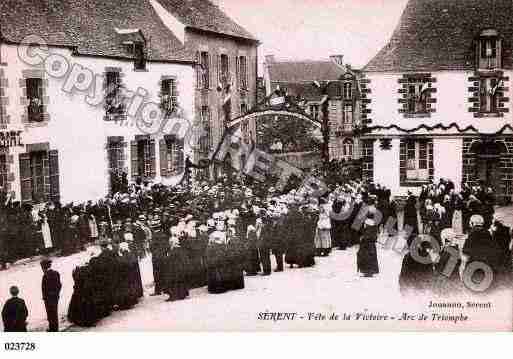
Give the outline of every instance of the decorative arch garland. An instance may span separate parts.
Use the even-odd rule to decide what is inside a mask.
[[[447,126],[440,123],[433,126],[422,124],[414,128],[408,129],[402,128],[394,124],[387,126],[373,126],[367,127],[360,129],[361,134],[369,133],[375,130],[389,130],[394,129],[403,132],[408,133],[412,133],[423,129],[429,131],[438,130],[436,129],[448,130],[454,128],[460,133],[468,132],[471,131],[475,132],[479,132],[475,127],[471,125],[466,127],[462,129],[458,124],[454,122]],[[507,123],[498,131],[491,135],[499,135],[503,133],[506,129],[513,131],[513,127]]]

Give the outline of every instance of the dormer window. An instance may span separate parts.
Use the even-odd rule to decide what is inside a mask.
[[[407,102],[408,104],[407,109],[407,113],[414,114],[427,113],[427,91],[429,87],[428,83],[425,79],[421,78],[411,78],[408,84],[407,93]]]
[[[140,71],[145,71],[146,69],[145,47],[143,42],[136,42],[133,44],[134,54],[134,69]]]
[[[494,69],[502,67],[501,60],[501,41],[496,30],[490,29],[481,32],[478,43],[477,53],[478,61],[478,65],[480,69]]]

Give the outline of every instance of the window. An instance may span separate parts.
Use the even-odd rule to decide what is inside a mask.
[[[134,69],[142,71],[146,70],[146,64],[145,47],[143,42],[135,42],[134,45]]]
[[[151,178],[155,177],[155,170],[154,166],[155,156],[155,144],[153,140],[146,138],[137,141],[137,173],[144,178]]]
[[[200,67],[199,69],[201,73],[200,80],[200,88],[207,89],[211,88],[210,87],[210,57],[208,52],[201,52],[200,55]]]
[[[26,78],[26,87],[28,103],[28,122],[41,122],[44,120],[43,93],[43,80],[40,78]]]
[[[428,144],[427,140],[418,140],[420,141],[409,140],[406,144],[406,179],[412,181],[429,181],[429,170],[428,165],[429,161],[428,152]]]
[[[343,156],[348,160],[352,159],[353,155],[353,149],[354,143],[353,145],[353,140],[349,139],[345,139],[343,142]]]
[[[124,147],[125,147],[123,142],[120,138],[115,140],[109,140],[107,149],[108,153],[108,163],[110,171],[118,171],[116,172],[124,171],[125,164]]]
[[[3,45],[0,41],[0,65],[6,65],[6,61],[5,57],[2,52],[3,50]]]
[[[342,118],[343,123],[342,123],[344,132],[345,131],[350,131],[352,130],[353,118],[353,105],[351,104],[344,104],[343,111],[343,120]]]
[[[251,142],[250,135],[251,135],[249,127],[249,120],[244,120],[246,121],[242,121],[241,126],[241,130],[244,143],[248,144]]]
[[[246,114],[248,110],[247,105],[246,103],[241,103],[241,112],[240,110],[241,115],[242,115]]]
[[[240,56],[239,59],[239,84],[240,88],[245,89],[249,88],[248,87],[247,59],[246,56]]]
[[[343,95],[344,99],[352,99],[352,83],[350,82],[345,82],[343,85]]]
[[[122,96],[121,89],[121,77],[119,71],[106,71],[106,94],[105,98],[106,114],[109,116],[116,115],[120,115],[124,113],[125,108]]]
[[[320,106],[316,104],[312,105],[310,105],[309,108],[310,115],[314,120],[318,120],[319,116],[319,112]]]
[[[489,29],[483,31],[479,39],[477,48],[478,56],[478,64],[479,68],[484,69],[492,69],[501,67],[501,40],[498,36],[497,30]]]
[[[0,191],[7,191],[8,176],[7,155],[0,153]]]
[[[59,163],[57,150],[47,150],[42,148],[49,148],[48,144],[32,144],[26,146],[29,152],[20,154],[19,159],[21,196],[22,202],[28,202],[39,203],[47,201],[59,201]],[[30,147],[37,147],[37,150],[31,150]]]
[[[493,113],[497,112],[498,98],[498,90],[500,86],[500,81],[496,78],[480,78],[480,112],[485,113]]]
[[[224,54],[220,56],[219,67],[219,82],[224,85],[229,83],[230,81],[229,68],[229,56]]]
[[[182,173],[184,168],[184,155],[183,151],[184,147],[184,143],[183,139],[179,139],[173,136],[166,139],[166,151],[165,162],[168,172],[167,170],[168,175],[174,175]]]
[[[161,83],[161,108],[163,111],[165,116],[168,117],[172,115],[176,111],[178,107],[178,99],[177,94],[176,79],[172,78],[170,79],[163,79]]]
[[[201,111],[201,123],[204,131],[202,135],[199,139],[199,150],[201,153],[208,154],[210,150],[211,144],[211,117],[210,108],[207,106],[202,106]]]
[[[409,78],[407,86],[407,110],[406,112],[410,114],[427,113],[428,108],[427,104],[429,83],[426,79],[422,78]]]

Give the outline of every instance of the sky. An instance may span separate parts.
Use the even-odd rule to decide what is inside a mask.
[[[259,63],[263,62],[264,55],[274,54],[277,59],[327,59],[330,55],[343,54],[345,62],[356,68],[361,68],[386,44],[397,23],[408,0],[218,0],[220,6],[228,15],[258,38],[262,43],[259,49]]]

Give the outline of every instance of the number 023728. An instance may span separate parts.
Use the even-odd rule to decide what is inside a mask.
[[[32,351],[36,350],[36,344],[33,342],[5,342],[4,347],[5,351]]]

